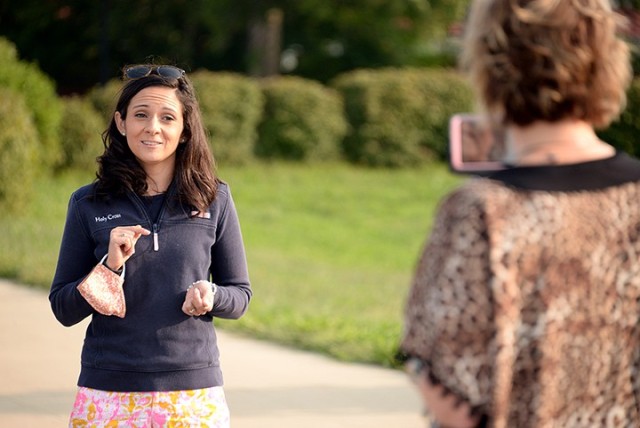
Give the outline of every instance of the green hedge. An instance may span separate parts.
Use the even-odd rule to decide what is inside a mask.
[[[339,76],[328,85],[292,76],[274,78],[262,81],[240,74],[202,70],[190,74],[196,89],[214,157],[227,164],[242,164],[256,157],[305,161],[344,158],[352,162],[376,166],[398,167],[416,165],[436,159],[446,159],[449,117],[455,113],[472,110],[473,95],[465,80],[453,70],[426,68],[389,69],[357,70]],[[101,132],[111,118],[123,82],[115,78],[103,86],[93,88],[85,97],[94,108],[87,108],[87,118],[82,117],[83,108],[77,100],[64,102],[56,95],[54,83],[34,65],[19,60],[15,46],[5,39],[0,38],[0,88],[6,87],[22,94],[27,108],[31,113],[40,146],[37,152],[42,172],[57,167],[77,166],[84,168],[94,164],[94,153],[80,142],[93,139],[92,129],[99,126],[94,109],[102,116]],[[628,113],[608,131],[614,141],[624,141],[627,146],[632,139],[621,135],[635,132],[634,116]],[[640,102],[634,98],[633,91],[630,96],[630,107]]]
[[[104,85],[100,85],[93,88],[87,93],[86,97],[103,118],[105,124],[110,123],[112,116],[113,116],[120,92],[123,86],[123,82],[119,79],[111,79]]]
[[[37,156],[39,145],[38,137],[30,111],[22,94],[10,89],[0,87],[0,210],[11,212],[18,212],[25,208],[29,201],[32,194],[32,184],[35,177],[38,173],[39,163]]]
[[[71,168],[95,171],[97,167],[96,158],[104,152],[101,134],[106,128],[106,124],[102,115],[96,110],[88,99],[75,96],[63,98],[63,115],[61,127],[61,137],[63,152],[63,158],[60,168]]]
[[[279,77],[265,80],[262,87],[265,98],[264,118],[259,128],[260,141],[256,147],[256,155],[265,158],[276,158],[301,161],[317,161],[337,159],[341,156],[341,142],[347,131],[347,125],[344,115],[342,98],[338,92],[317,82],[297,77]]]
[[[252,159],[257,138],[257,128],[261,118],[264,102],[263,96],[258,82],[248,77],[232,73],[213,72],[203,70],[194,72],[190,76],[197,93],[203,117],[204,125],[210,135],[210,142],[215,158],[227,164],[242,164]]]
[[[443,69],[382,69],[378,70],[358,70],[338,76],[331,84],[344,95],[346,114],[353,131],[344,140],[344,148],[347,158],[354,162],[377,166],[401,167],[420,164],[437,158],[446,159],[448,140],[448,119],[455,113],[472,110],[473,104],[473,94],[465,79],[455,71]]]
[[[6,39],[0,37],[0,87],[9,88],[22,94],[27,107],[32,112],[34,125],[37,131],[39,142],[41,146],[38,152],[40,164],[47,170],[59,162],[61,158],[61,151],[59,137],[60,125],[62,114],[60,101],[56,93],[54,82],[35,65],[22,61],[18,58],[15,46]]]

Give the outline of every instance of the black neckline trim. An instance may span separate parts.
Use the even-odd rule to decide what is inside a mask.
[[[603,159],[573,164],[513,167],[487,175],[489,179],[500,181],[508,186],[520,189],[552,191],[575,191],[598,190],[631,182],[640,181],[640,160],[634,158],[623,152],[617,151],[613,156]]]

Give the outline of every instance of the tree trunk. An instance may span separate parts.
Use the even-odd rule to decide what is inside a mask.
[[[283,13],[281,9],[273,8],[268,10],[264,16],[258,16],[249,23],[248,34],[248,71],[251,76],[265,77],[279,75],[282,38]]]

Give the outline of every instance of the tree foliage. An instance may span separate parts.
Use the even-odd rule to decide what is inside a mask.
[[[251,70],[255,60],[251,47],[253,31],[263,23],[269,10],[276,9],[282,11],[281,44],[285,72],[325,81],[344,71],[361,68],[412,64],[432,37],[442,37],[451,22],[460,18],[468,0],[261,0],[170,0],[164,1],[138,0],[134,2],[122,0],[22,0],[18,2],[0,0],[0,33],[14,42],[25,59],[38,62],[41,68],[55,79],[62,92],[83,91],[100,81],[104,82],[116,76],[123,65],[153,59],[175,63],[189,70],[205,69],[244,72]]]

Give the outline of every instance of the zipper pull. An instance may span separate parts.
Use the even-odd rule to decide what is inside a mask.
[[[159,251],[158,231],[158,227],[157,224],[153,224],[153,239],[154,251]]]

